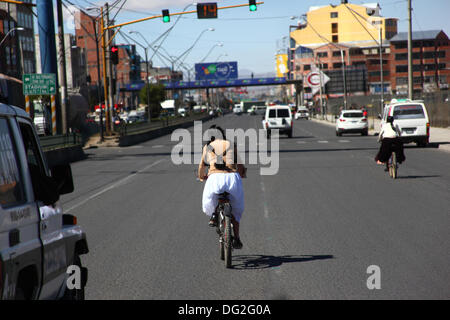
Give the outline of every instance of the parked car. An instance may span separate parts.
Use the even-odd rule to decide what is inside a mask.
[[[301,119],[305,119],[308,120],[309,118],[309,111],[306,107],[302,106],[300,106],[295,114],[295,120]]]
[[[340,136],[344,133],[361,133],[361,135],[366,136],[368,135],[368,123],[367,119],[363,114],[362,110],[342,110],[339,116],[336,120],[336,136]]]
[[[26,112],[19,108],[4,104],[0,104],[0,172],[0,299],[10,299],[23,300],[40,299],[44,300],[65,298],[70,299],[84,299],[85,286],[87,281],[87,269],[82,266],[80,256],[89,252],[85,233],[77,223],[76,217],[65,213],[58,202],[61,195],[73,192],[74,188],[70,164],[60,165],[49,168],[32,121]],[[70,287],[68,281],[74,269],[78,271],[80,287]]]
[[[425,147],[429,143],[430,131],[430,122],[427,110],[423,102],[406,99],[399,100],[393,99],[384,109],[383,115],[381,118],[381,128],[386,125],[388,116],[393,116],[395,125],[398,127],[401,133],[401,138],[404,143],[414,142],[419,146]]]
[[[289,106],[276,105],[278,106],[270,106],[266,108],[266,112],[263,121],[263,126],[266,131],[266,135],[269,139],[272,130],[277,129],[280,131],[280,134],[287,134],[289,138],[292,138],[293,132],[293,127],[292,114]]]

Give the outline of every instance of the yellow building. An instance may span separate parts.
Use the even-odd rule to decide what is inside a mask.
[[[345,0],[342,0],[341,4],[313,7],[310,8],[306,15],[306,24],[299,25],[299,29],[291,32],[291,36],[296,42],[296,44],[311,48],[319,47],[331,42],[345,44],[354,47],[370,47],[376,45],[375,39],[379,41],[379,28],[382,27],[382,36],[383,40],[389,39],[397,34],[397,19],[393,18],[385,18],[380,15],[381,8],[378,3],[374,3],[358,5],[349,3]]]

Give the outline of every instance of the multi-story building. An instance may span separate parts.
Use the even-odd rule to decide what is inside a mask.
[[[66,75],[67,87],[68,89],[77,90],[86,86],[87,82],[87,77],[86,58],[85,49],[77,47],[76,44],[75,36],[71,34],[65,34],[64,37],[65,57],[66,65]],[[36,73],[42,73],[39,46],[39,35],[35,35],[36,49]],[[58,60],[59,62],[61,58],[59,46],[59,36],[56,34],[56,49]],[[59,83],[62,83],[62,74],[58,73]]]
[[[80,10],[75,13],[75,28],[76,46],[84,49],[86,56],[86,63],[88,78],[91,85],[99,85],[98,72],[98,65],[100,68],[100,76],[102,79],[103,75],[102,71],[103,65],[101,43],[97,43],[100,39],[100,21],[95,16],[91,16]],[[98,44],[99,56],[99,62],[97,59],[97,46]]]
[[[13,3],[0,2],[0,41],[4,40],[0,49],[0,67],[1,73],[20,79],[23,73],[35,73],[36,69],[34,37],[34,28],[32,11],[24,5],[13,4]],[[19,31],[14,31],[8,34],[10,30],[21,26],[25,30]],[[26,3],[31,3],[31,0],[22,0]],[[4,37],[9,34],[7,38]]]
[[[433,30],[429,31],[416,31],[412,33],[412,52],[413,84],[414,92],[427,92],[434,91],[438,89],[448,89],[450,84],[450,42],[448,36],[441,30]],[[407,94],[408,90],[408,34],[403,32],[391,39],[390,49],[391,49],[390,67],[391,77],[391,85],[393,93],[402,94]]]
[[[345,0],[342,0],[340,5],[331,5],[311,7],[306,14],[306,24],[301,25],[297,30],[291,32],[291,37],[299,44],[306,47],[315,48],[330,43],[340,43],[355,47],[362,47],[375,46],[379,38],[380,28],[381,28],[383,39],[391,39],[397,32],[397,19],[391,18],[385,18],[380,15],[381,7],[376,3],[358,5],[349,3]]]
[[[306,23],[300,24],[296,30],[291,33],[291,37],[295,42],[295,55],[291,55],[291,72],[296,73],[295,78],[300,78],[310,72],[311,68],[320,61],[324,72],[330,76],[331,80],[327,86],[328,92],[343,93],[342,72],[344,62],[347,72],[347,89],[349,93],[381,93],[381,82],[383,82],[384,93],[390,91],[390,81],[389,58],[390,49],[388,39],[392,38],[397,32],[397,19],[385,18],[380,15],[380,6],[376,4],[355,5],[342,0],[340,5],[331,5],[316,7],[311,7],[306,16]],[[380,59],[383,64],[383,80],[381,77]],[[298,48],[303,48],[303,54],[298,55]],[[380,39],[381,41],[382,58],[380,58]],[[306,49],[310,49],[309,53]]]

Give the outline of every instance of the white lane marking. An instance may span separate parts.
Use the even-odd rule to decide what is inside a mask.
[[[350,141],[348,140],[337,140],[341,143],[350,143]]]
[[[266,191],[265,186],[263,181],[261,179],[261,188],[263,195],[263,204],[264,216],[267,220],[269,217],[269,211],[267,205],[265,201],[265,195]]]
[[[157,161],[130,175],[105,188],[98,192],[92,195],[86,199],[80,202],[74,206],[64,211],[67,213],[78,207],[103,194],[115,188],[120,186],[137,175],[138,174],[147,170],[155,166],[164,161],[164,159],[162,159]]]
[[[162,148],[165,146],[163,145],[154,145],[156,146],[152,146],[152,148]]]
[[[330,142],[328,141],[324,140],[320,140],[316,142],[320,143],[325,144]]]
[[[297,144],[306,144],[306,142],[304,141],[297,141]]]

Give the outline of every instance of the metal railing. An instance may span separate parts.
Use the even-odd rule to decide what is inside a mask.
[[[82,138],[80,134],[76,133],[73,133],[65,135],[47,136],[41,136],[40,139],[41,146],[44,151],[46,151],[63,148],[71,147],[79,145],[83,144],[82,143]]]
[[[172,117],[159,119],[150,123],[144,122],[146,123],[139,123],[129,124],[123,123],[115,128],[116,133],[117,132],[122,136],[132,135],[146,132],[174,125],[182,124],[183,123],[190,122],[207,118],[210,115],[203,113],[196,114],[186,117]]]

